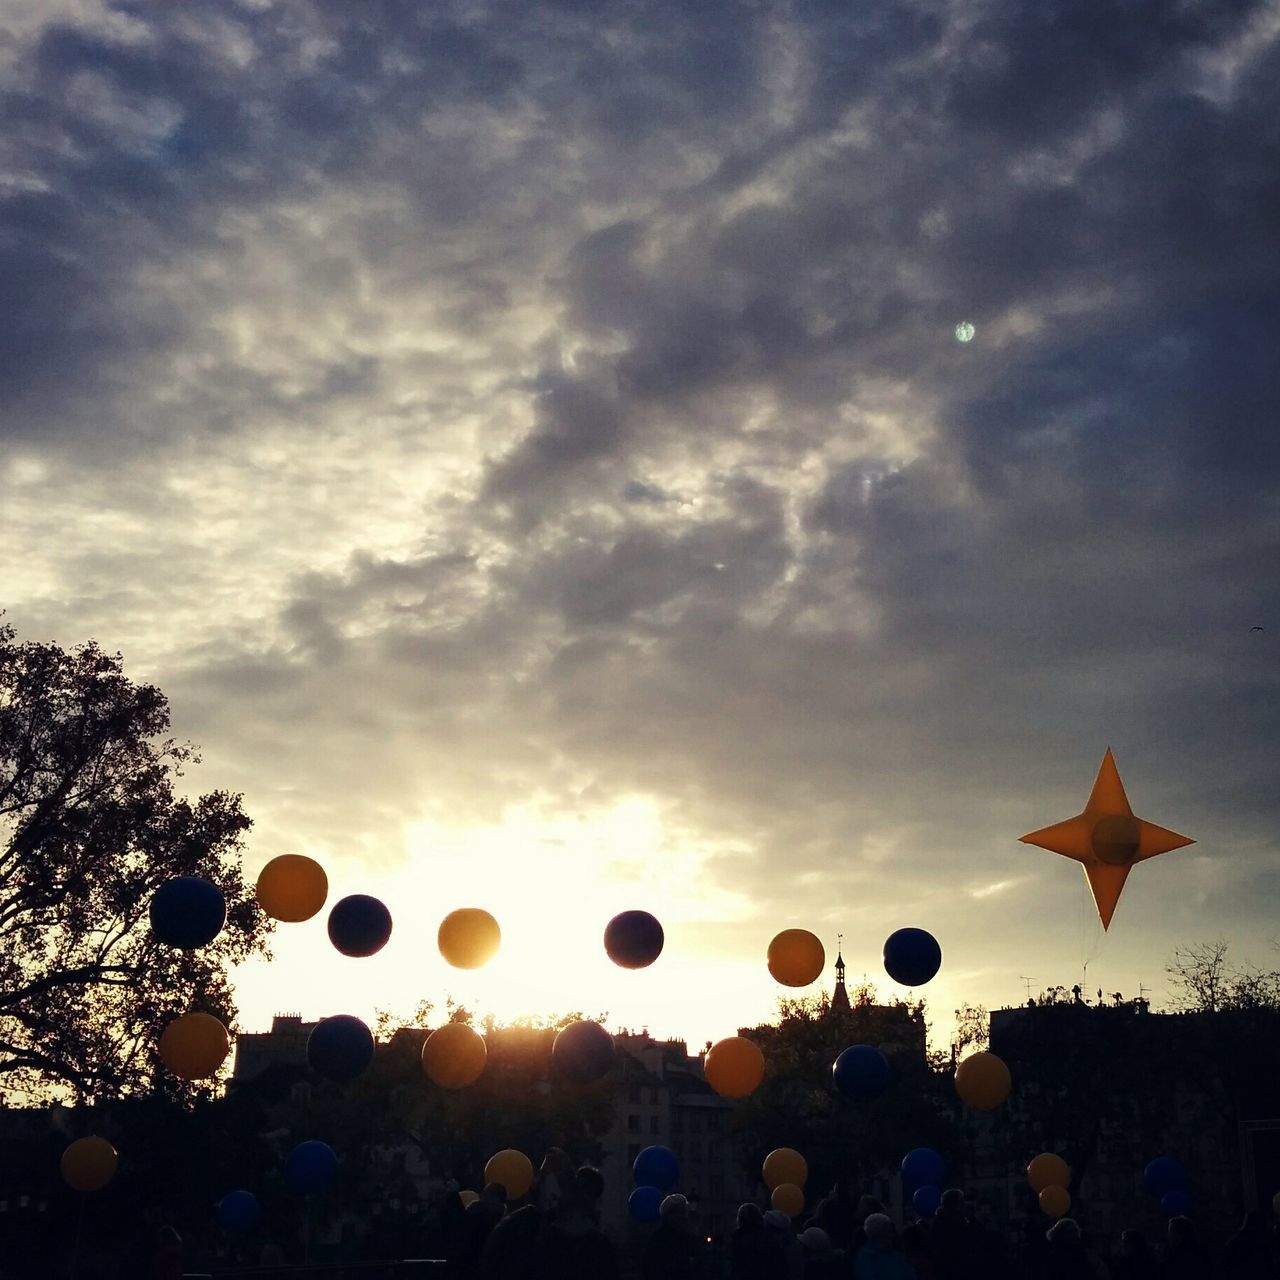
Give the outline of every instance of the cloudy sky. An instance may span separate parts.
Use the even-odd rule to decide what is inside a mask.
[[[280,931],[275,960],[240,973],[244,1024],[261,1027],[274,1011],[369,1013],[451,993],[504,1014],[579,1009],[701,1042],[768,1014],[778,993],[762,957],[777,928],[843,933],[851,977],[879,975],[883,937],[907,923],[932,929],[946,956],[928,997],[943,1021],[963,998],[996,1006],[1055,982],[1161,995],[1174,947],[1225,935],[1237,960],[1276,961],[1280,607],[1280,9],[1254,0],[1036,0],[756,0],[692,5],[671,0],[207,0],[199,5],[0,0],[0,600],[22,639],[98,640],[171,696],[175,730],[204,748],[193,785],[239,789],[255,821],[248,869],[285,850],[321,858],[336,892],[386,895],[397,931],[376,960],[342,960],[328,949],[322,920]],[[1104,939],[1078,866],[1016,838],[1079,811],[1109,744],[1138,814],[1199,841],[1136,869]],[[488,906],[504,926],[503,954],[480,975],[453,977],[434,951],[435,924],[458,905]],[[602,958],[604,921],[631,906],[664,920],[668,949],[650,972],[623,974]]]

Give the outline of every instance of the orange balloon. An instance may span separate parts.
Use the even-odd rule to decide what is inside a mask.
[[[1027,1167],[1027,1176],[1029,1184],[1035,1192],[1039,1193],[1049,1187],[1067,1188],[1070,1183],[1070,1168],[1061,1157],[1053,1153],[1042,1153],[1031,1160]]]
[[[771,1196],[771,1207],[785,1213],[790,1217],[795,1217],[802,1213],[804,1209],[805,1200],[803,1191],[799,1186],[789,1183],[782,1183],[773,1189]]]
[[[256,886],[256,897],[264,912],[276,920],[292,923],[305,921],[316,915],[324,905],[328,894],[328,880],[325,872],[317,861],[303,855],[285,854],[270,860],[259,874]]]
[[[754,1042],[743,1037],[734,1036],[720,1040],[708,1051],[704,1063],[704,1078],[720,1096],[732,1099],[746,1098],[760,1085],[764,1071],[764,1059],[762,1051]]]
[[[497,951],[501,940],[501,933],[497,921],[489,912],[476,908],[462,908],[449,913],[440,924],[438,932],[438,946],[441,954],[451,966],[466,969],[476,969],[487,963]]]
[[[479,1194],[473,1190],[467,1190],[459,1191],[459,1198],[464,1208],[469,1207],[469,1205],[479,1200]]]
[[[105,1187],[115,1175],[117,1164],[117,1154],[113,1146],[102,1137],[90,1136],[73,1141],[63,1152],[60,1164],[63,1179],[72,1189],[83,1192],[93,1192]]]
[[[1011,1090],[1011,1076],[1008,1066],[1000,1057],[989,1052],[978,1052],[960,1062],[956,1070],[955,1085],[957,1093],[963,1102],[977,1110],[992,1110],[1005,1101]]]
[[[796,1150],[789,1148],[779,1148],[769,1153],[762,1166],[762,1179],[771,1191],[786,1183],[802,1188],[807,1181],[807,1164],[803,1156]]]
[[[808,986],[820,976],[825,966],[825,953],[822,943],[813,933],[802,929],[788,929],[777,934],[768,945],[767,962],[770,973],[781,984],[794,987]]]
[[[433,1082],[447,1089],[461,1089],[475,1082],[484,1071],[487,1060],[487,1047],[484,1038],[471,1027],[462,1023],[447,1023],[431,1033],[423,1045],[421,1056],[423,1070]]]
[[[1071,1205],[1071,1198],[1069,1193],[1064,1187],[1057,1185],[1051,1185],[1044,1188],[1039,1194],[1038,1199],[1041,1210],[1048,1216],[1052,1218],[1059,1218],[1066,1214]]]
[[[175,1075],[183,1079],[198,1080],[214,1077],[228,1055],[230,1044],[228,1030],[215,1016],[197,1012],[182,1015],[168,1024],[160,1037],[158,1049],[162,1062]]]
[[[485,1166],[484,1179],[486,1184],[495,1183],[504,1187],[508,1200],[518,1200],[526,1194],[532,1184],[534,1173],[532,1163],[524,1153],[514,1149],[505,1149],[492,1156]]]

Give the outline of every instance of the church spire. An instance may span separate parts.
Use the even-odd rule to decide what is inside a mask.
[[[851,1012],[851,1007],[845,985],[845,966],[842,955],[843,934],[839,933],[838,938],[837,960],[835,965],[836,973],[836,981],[830,1005],[831,1014],[838,1012],[845,1013]]]

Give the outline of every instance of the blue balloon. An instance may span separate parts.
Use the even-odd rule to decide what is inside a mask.
[[[905,1183],[912,1188],[940,1187],[945,1173],[945,1163],[940,1154],[929,1148],[922,1147],[911,1150],[901,1161],[901,1172]]]
[[[675,1153],[667,1147],[659,1145],[653,1145],[645,1148],[639,1153],[633,1164],[633,1175],[637,1184],[642,1187],[646,1186],[665,1191],[670,1190],[678,1183],[680,1169],[679,1160]]]
[[[371,1063],[374,1055],[374,1039],[367,1025],[357,1017],[343,1014],[326,1018],[319,1022],[308,1037],[307,1057],[310,1067],[318,1074],[338,1082],[347,1082],[359,1076]]]
[[[309,1140],[301,1143],[292,1150],[286,1160],[283,1173],[285,1185],[292,1193],[302,1195],[323,1192],[333,1183],[338,1170],[338,1162],[336,1154],[328,1144],[317,1140]]]
[[[940,1204],[941,1198],[941,1189],[935,1185],[925,1185],[917,1188],[912,1196],[912,1207],[920,1217],[929,1217],[935,1214]]]
[[[617,914],[607,925],[604,934],[604,946],[611,960],[622,968],[639,969],[651,965],[662,952],[665,936],[661,923],[650,913],[638,909]]]
[[[590,1083],[603,1077],[613,1065],[615,1054],[613,1038],[600,1023],[588,1020],[579,1020],[564,1027],[556,1036],[552,1050],[553,1061],[561,1072],[576,1083]]]
[[[208,945],[221,930],[226,920],[226,904],[221,889],[207,880],[190,876],[170,878],[156,890],[150,902],[149,913],[152,932],[159,941],[175,948],[189,950]]]
[[[629,1197],[628,1210],[633,1220],[644,1223],[656,1222],[660,1215],[660,1206],[665,1194],[660,1188],[644,1185],[636,1188]]]
[[[833,1081],[837,1090],[846,1097],[860,1101],[868,1101],[881,1094],[890,1082],[890,1070],[888,1062],[879,1050],[869,1045],[855,1045],[844,1050],[838,1057],[833,1065]]]
[[[936,974],[941,966],[942,954],[940,946],[932,934],[920,928],[902,928],[891,934],[884,944],[883,959],[885,970],[895,982],[908,987],[917,987],[928,983]]]
[[[261,1208],[257,1199],[251,1192],[244,1190],[238,1190],[227,1193],[218,1203],[217,1214],[220,1225],[229,1230],[239,1231],[251,1229],[260,1218]]]
[[[1167,1217],[1183,1216],[1189,1214],[1192,1209],[1192,1200],[1186,1189],[1176,1188],[1166,1192],[1160,1199],[1160,1211]]]
[[[392,931],[392,918],[386,906],[377,898],[367,895],[350,895],[342,899],[332,908],[328,920],[328,934],[333,945],[342,954],[354,957],[366,957],[376,954],[387,943]]]
[[[1189,1179],[1186,1171],[1178,1161],[1168,1156],[1161,1156],[1152,1160],[1146,1167],[1143,1174],[1144,1189],[1150,1194],[1158,1198],[1173,1190],[1185,1190],[1188,1185]]]

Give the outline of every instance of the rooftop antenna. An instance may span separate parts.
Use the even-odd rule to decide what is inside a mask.
[[[1020,980],[1024,982],[1026,986],[1026,991],[1028,1003],[1031,1001],[1031,990],[1032,978],[1024,975],[1020,975]]]

